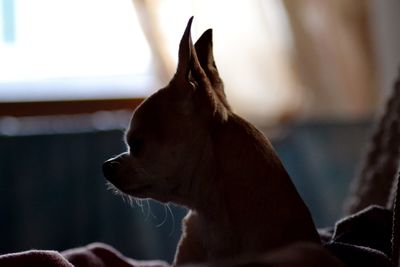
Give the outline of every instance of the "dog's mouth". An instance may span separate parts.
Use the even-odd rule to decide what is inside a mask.
[[[135,197],[141,197],[137,195],[139,195],[143,194],[149,191],[152,187],[151,185],[142,185],[137,187],[124,190],[121,190],[125,193]]]
[[[113,190],[117,192],[118,191],[131,196],[136,197],[146,197],[145,194],[151,190],[152,186],[148,184],[144,185],[137,186],[128,188],[120,185],[118,185],[109,181],[106,183],[108,184],[108,188]]]

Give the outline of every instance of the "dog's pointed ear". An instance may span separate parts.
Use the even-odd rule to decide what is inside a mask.
[[[191,28],[193,17],[191,17],[188,22],[185,30],[180,42],[179,49],[178,63],[177,70],[175,77],[181,84],[190,83],[193,85],[194,83],[199,84],[203,88],[207,88],[208,81],[207,76],[201,66],[197,56],[195,48],[192,41],[191,34]]]
[[[215,63],[213,52],[213,43],[212,39],[213,33],[212,29],[208,29],[200,37],[195,44],[195,48],[198,59],[202,68],[206,74],[212,86],[218,97],[223,103],[226,108],[231,109],[228,103],[225,95],[223,82],[219,75],[219,73]]]
[[[183,35],[180,42],[179,49],[178,63],[177,70],[175,76],[173,80],[179,83],[179,88],[185,88],[189,85],[192,89],[201,88],[206,90],[210,90],[210,83],[198,59],[196,51],[192,41],[191,34],[191,27],[193,19],[192,16],[189,20]]]
[[[176,77],[178,80],[188,82],[195,81],[198,83],[204,83],[207,77],[202,68],[198,59],[195,48],[194,48],[191,36],[191,28],[193,17],[191,17],[188,22],[185,30],[180,42],[179,49],[178,64],[177,68]]]
[[[197,41],[195,44],[195,49],[200,63],[204,70],[208,69],[212,67],[216,68],[214,60],[213,51],[212,33],[212,29],[207,29],[201,36]]]
[[[193,47],[191,36],[191,24],[192,26],[193,17],[191,17],[188,22],[185,30],[180,42],[179,49],[178,60],[178,64],[176,74],[176,78],[180,80],[184,80],[188,77],[190,70],[190,64],[192,56],[192,45]]]

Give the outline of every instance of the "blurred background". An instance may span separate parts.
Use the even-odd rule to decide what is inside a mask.
[[[214,29],[214,53],[220,73],[225,83],[226,93],[235,111],[261,128],[271,140],[312,213],[318,227],[331,226],[342,214],[342,209],[352,178],[357,175],[358,167],[370,135],[370,128],[390,91],[400,60],[399,2],[395,1],[243,0],[116,0],[0,0],[0,253],[14,252],[33,248],[61,250],[98,241],[109,243],[128,256],[139,259],[157,258],[171,261],[180,232],[180,221],[186,210],[172,205],[166,206],[150,201],[126,201],[107,190],[101,171],[101,162],[125,150],[122,133],[129,121],[132,110],[147,96],[167,83],[175,71],[179,41],[189,17],[194,15],[193,36],[195,40],[208,28]]]

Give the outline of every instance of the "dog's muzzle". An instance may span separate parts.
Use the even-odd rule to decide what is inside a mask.
[[[113,158],[104,162],[102,166],[103,175],[109,180],[113,178],[115,176],[120,165],[120,163],[114,158]]]

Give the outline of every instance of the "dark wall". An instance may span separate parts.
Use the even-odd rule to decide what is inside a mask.
[[[102,241],[110,244],[129,256],[141,259],[160,258],[170,260],[180,233],[179,221],[184,214],[184,210],[171,206],[176,218],[172,218],[171,213],[163,206],[153,202],[149,207],[147,202],[130,204],[107,189],[101,170],[101,165],[104,160],[123,151],[125,147],[122,141],[122,131],[105,131],[74,134],[40,135],[32,136],[0,137],[0,254],[34,248],[62,250],[96,241]]]
[[[342,215],[343,207],[343,203],[349,192],[349,186],[354,176],[358,173],[361,161],[365,153],[371,130],[371,121],[350,122],[309,122],[293,126],[284,138],[274,141],[273,143],[279,155],[302,197],[310,209],[318,227],[325,227],[330,226]]]

